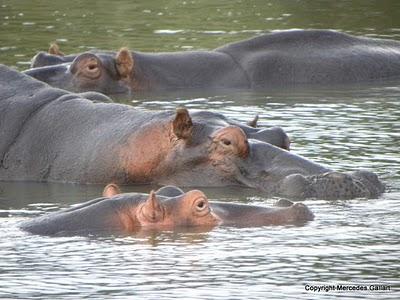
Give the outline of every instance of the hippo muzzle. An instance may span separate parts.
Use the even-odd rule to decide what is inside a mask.
[[[360,170],[346,173],[337,172],[310,161],[300,156],[291,153],[268,144],[252,141],[251,144],[249,157],[240,164],[239,170],[238,181],[245,185],[259,189],[269,194],[294,199],[316,198],[323,199],[342,199],[365,198],[373,198],[378,196],[384,192],[384,186],[375,173],[364,170]]]
[[[303,199],[308,198],[329,199],[333,200],[338,199],[369,198],[373,198],[377,197],[385,191],[385,187],[374,173],[365,170],[346,173],[331,171],[319,174],[305,176],[297,173],[289,175],[282,179],[277,185],[274,192],[279,195],[290,198]]]

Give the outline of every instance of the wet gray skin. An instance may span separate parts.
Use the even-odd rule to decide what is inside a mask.
[[[241,227],[291,224],[300,225],[315,218],[313,214],[303,203],[292,204],[286,207],[269,207],[220,202],[209,202],[206,196],[201,191],[195,190],[185,193],[180,189],[173,186],[164,187],[150,195],[134,193],[116,194],[115,191],[107,192],[108,185],[105,189],[104,197],[88,201],[76,206],[25,221],[19,226],[23,230],[34,234],[47,235],[78,235],[95,234],[108,232],[135,233],[144,230],[171,230],[181,228],[196,230],[200,228],[210,230],[216,226],[237,226]]]
[[[376,175],[367,171],[358,171],[350,173],[339,173],[285,150],[289,144],[286,134],[280,129],[254,128],[226,118],[219,114],[202,111],[188,111],[183,108],[172,111],[142,111],[126,105],[111,103],[96,103],[66,91],[53,88],[32,78],[2,66],[0,72],[0,180],[19,180],[88,183],[104,183],[114,182],[124,184],[155,183],[183,186],[229,186],[236,185],[258,189],[269,195],[280,195],[296,199],[312,197],[333,199],[377,196],[385,190]],[[278,142],[275,147],[271,142]]]
[[[396,41],[353,36],[335,31],[323,30],[291,30],[272,33],[226,45],[210,51],[191,51],[164,53],[152,53],[130,52],[123,48],[119,52],[93,51],[80,54],[63,56],[41,52],[34,57],[31,69],[24,72],[53,86],[76,92],[92,90],[111,95],[124,95],[128,97],[141,92],[190,89],[212,90],[217,89],[264,89],[282,87],[309,86],[328,86],[400,79],[400,43]]]

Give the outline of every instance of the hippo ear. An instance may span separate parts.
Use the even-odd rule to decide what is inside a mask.
[[[175,136],[179,139],[190,139],[192,135],[193,125],[192,120],[187,109],[185,108],[178,108],[176,111],[175,119],[173,121],[172,125]]]
[[[162,220],[163,216],[163,209],[162,205],[158,199],[157,199],[155,191],[151,191],[148,198],[144,204],[141,211],[146,220],[152,222],[156,222]]]
[[[134,62],[132,56],[130,52],[126,47],[120,49],[115,59],[116,59],[116,67],[120,76],[123,78],[126,78],[130,76],[132,72],[134,66]]]
[[[60,50],[59,46],[55,43],[51,43],[49,48],[48,51],[49,54],[54,55],[60,56],[64,56],[64,53],[60,51]]]
[[[258,114],[256,115],[255,115],[254,119],[246,123],[248,126],[255,128],[257,127],[257,123],[259,118]]]
[[[116,195],[121,193],[119,186],[113,183],[111,183],[106,186],[103,191],[103,197],[111,198],[112,197]]]

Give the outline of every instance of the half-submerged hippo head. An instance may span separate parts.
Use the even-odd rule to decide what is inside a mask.
[[[218,225],[243,226],[253,226],[276,225],[304,223],[314,218],[312,212],[303,204],[299,203],[293,204],[288,207],[267,207],[227,203],[209,202],[204,193],[198,190],[193,190],[185,193],[178,188],[171,186],[162,188],[156,192],[152,191],[149,195],[134,193],[121,193],[118,186],[114,184],[109,184],[104,189],[103,198],[95,199],[65,210],[48,214],[22,223],[20,228],[31,233],[45,235],[63,235],[114,232],[134,233],[139,231],[158,230],[173,230],[179,228],[205,229],[209,230]]]
[[[106,52],[87,52],[77,55],[64,56],[58,49],[48,53],[40,52],[34,57],[31,65],[31,69],[24,71],[24,73],[49,84],[54,87],[60,88],[74,92],[94,91],[113,96],[123,95],[127,96],[131,95],[134,84],[132,79],[133,61],[131,54],[126,48],[122,48],[118,53]]]
[[[271,195],[280,195],[292,198],[305,198],[312,197],[334,199],[341,198],[374,197],[383,192],[382,185],[375,174],[365,171],[345,174],[333,171],[320,165],[259,139],[254,138],[241,127],[234,125],[220,127],[206,126],[202,123],[196,123],[196,113],[191,116],[186,109],[178,109],[175,117],[169,125],[171,127],[162,130],[151,127],[143,130],[141,135],[125,145],[120,152],[121,161],[125,166],[128,181],[137,182],[144,172],[143,167],[148,170],[147,175],[151,181],[163,184],[171,184],[181,186],[219,186],[240,185],[260,189]],[[144,144],[135,149],[133,143],[139,140]],[[136,162],[132,157],[141,157],[140,164]],[[127,161],[135,161],[133,165],[126,165]],[[324,180],[329,177],[329,181]]]
[[[204,193],[198,190],[193,190],[185,193],[180,189],[174,186],[166,186],[155,192],[151,192],[146,201],[138,205],[136,212],[136,217],[142,228],[152,228],[152,229],[184,227],[206,227],[210,228],[220,225],[247,227],[272,225],[300,224],[314,219],[314,215],[304,203],[294,203],[289,201],[289,205],[277,207],[269,207],[223,202],[210,202]],[[107,195],[107,190],[112,190],[107,196],[116,196],[120,193],[119,188],[115,189],[112,184],[107,186],[104,191]],[[119,194],[123,197],[130,194]]]
[[[281,148],[288,149],[290,142],[285,132],[279,128],[264,129],[251,127],[237,122],[233,122],[219,114],[200,111],[190,112],[184,108],[177,108],[175,115],[168,116],[168,121],[162,123],[155,120],[148,124],[143,124],[140,131],[126,138],[126,142],[119,146],[118,154],[119,162],[118,169],[123,170],[122,178],[124,183],[141,182],[154,182],[160,184],[170,184],[184,186],[218,186],[241,185],[252,187],[261,187],[264,182],[264,172],[252,167],[252,163],[261,164],[264,159],[268,159],[267,152],[273,152]],[[258,149],[260,143],[266,148],[263,154],[258,151],[253,150],[254,146]],[[116,179],[119,183],[122,180]],[[281,150],[286,154],[286,150]]]
[[[169,196],[162,190],[148,194],[130,193],[121,193],[118,186],[110,184],[105,187],[102,198],[95,199],[61,211],[48,214],[22,223],[20,228],[31,233],[45,235],[58,235],[81,234],[108,232],[121,232],[130,233],[142,230],[169,230],[182,227],[193,227],[212,228],[220,223],[220,219],[212,212],[207,198],[201,191],[195,190],[173,196]]]

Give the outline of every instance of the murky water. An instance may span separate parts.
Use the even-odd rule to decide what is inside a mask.
[[[317,219],[301,227],[285,226],[241,229],[221,227],[208,232],[166,232],[133,236],[86,237],[62,237],[53,238],[29,235],[17,229],[19,221],[99,196],[103,187],[60,184],[19,183],[0,182],[0,298],[73,299],[91,298],[144,299],[239,299],[332,298],[338,297],[380,299],[399,299],[400,295],[400,231],[400,88],[394,84],[388,87],[366,87],[312,91],[276,91],[268,93],[245,92],[214,95],[200,93],[176,96],[168,95],[136,99],[129,104],[145,109],[164,109],[184,105],[189,108],[208,109],[220,112],[245,122],[259,113],[261,126],[275,125],[283,127],[292,138],[292,151],[339,170],[364,168],[376,171],[387,185],[387,193],[377,199],[340,201],[306,200]],[[89,48],[116,49],[122,45],[144,51],[168,51],[213,48],[227,42],[238,40],[271,30],[291,28],[333,28],[359,34],[400,39],[400,7],[399,1],[191,1],[74,1],[65,2],[47,1],[0,1],[0,62],[23,70],[35,52],[46,48],[49,42],[57,40],[65,52],[79,52]],[[270,205],[275,201],[253,190],[233,188],[203,189],[211,199]],[[326,284],[391,285],[391,291],[307,292],[304,286]],[[127,187],[125,191],[149,191],[149,186]]]

